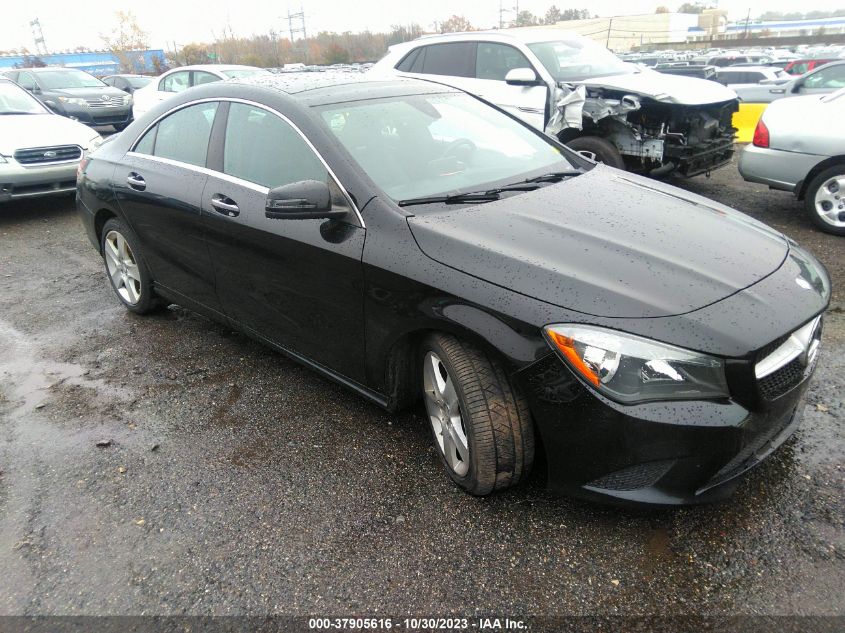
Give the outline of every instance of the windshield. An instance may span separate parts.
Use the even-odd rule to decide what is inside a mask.
[[[0,81],[0,114],[45,114],[47,111],[36,99],[29,95],[25,90],[10,82]]]
[[[242,69],[224,70],[220,72],[228,78],[242,78],[257,75],[272,74],[265,69],[255,68],[253,69]]]
[[[466,94],[451,93],[406,96],[327,105],[317,108],[332,132],[373,181],[396,201],[439,194],[480,190],[494,182],[515,182],[530,175],[572,168],[558,149],[542,136],[493,108]]]
[[[552,41],[532,43],[527,44],[556,81],[563,82],[575,81],[597,77],[637,72],[635,67],[625,63],[604,47],[590,40],[572,40],[570,41]]]
[[[126,79],[129,84],[134,88],[140,88],[145,86],[152,81],[152,77],[127,77]]]
[[[73,88],[104,87],[105,84],[91,75],[82,71],[74,70],[58,70],[54,71],[43,71],[38,73],[39,82],[44,89],[60,89]]]

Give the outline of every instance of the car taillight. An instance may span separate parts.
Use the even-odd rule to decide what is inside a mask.
[[[77,174],[77,180],[82,175],[87,167],[88,163],[90,162],[90,158],[84,156],[80,161],[78,165]]]
[[[768,129],[761,118],[758,122],[753,135],[753,145],[759,147],[768,148],[770,143],[770,137]]]

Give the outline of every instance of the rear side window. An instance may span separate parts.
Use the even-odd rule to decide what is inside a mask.
[[[425,47],[424,52],[424,59],[422,65],[422,73],[427,74],[463,77],[475,77],[476,43],[472,42],[455,42],[457,43],[438,44]]]
[[[476,78],[481,79],[504,81],[508,71],[518,68],[532,68],[526,57],[514,47],[497,43],[481,42],[477,44],[476,67]]]
[[[313,151],[294,128],[281,118],[264,109],[233,102],[229,109],[223,156],[223,169],[226,174],[270,188],[305,180],[328,182],[328,171]]]
[[[193,71],[193,80],[192,84],[193,86],[216,82],[220,80],[219,78],[211,73],[206,72],[202,71]]]
[[[148,131],[135,147],[135,152],[178,161],[201,167],[205,166],[210,135],[218,103],[210,102],[184,108],[169,115]]]

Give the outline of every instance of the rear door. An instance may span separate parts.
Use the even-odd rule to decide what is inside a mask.
[[[219,297],[226,314],[240,325],[274,343],[359,382],[364,382],[363,311],[363,285],[362,258],[365,230],[355,209],[323,162],[296,127],[276,113],[257,105],[236,102],[224,103],[214,133],[211,165],[217,173],[210,174],[202,196],[202,209]],[[268,189],[303,180],[327,181],[333,192],[333,208],[345,206],[349,211],[344,221],[271,219],[264,214]]]
[[[214,276],[204,237],[200,206],[202,193],[207,179],[206,163],[210,136],[218,102],[211,101],[183,107],[165,117],[143,135],[117,166],[114,176],[115,193],[127,220],[141,241],[145,257],[156,283],[168,289],[182,301],[198,309],[206,308],[219,313],[220,308],[214,286]]]

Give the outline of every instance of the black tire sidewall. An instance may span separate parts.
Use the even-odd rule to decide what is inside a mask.
[[[439,445],[431,420],[426,409],[426,418],[436,450],[450,478],[463,488],[472,491],[476,486],[470,484],[476,482],[478,470],[476,442],[472,420],[469,416],[469,408],[462,383],[458,378],[458,373],[452,363],[452,359],[436,338],[432,338],[423,346],[420,363],[424,362],[425,356],[429,351],[434,352],[445,366],[448,374],[452,379],[458,397],[462,419],[466,432],[470,457],[469,462],[469,468],[465,476],[460,476],[452,469]]]
[[[836,235],[845,236],[845,227],[835,227],[825,222],[818,214],[815,207],[815,197],[819,189],[825,181],[836,175],[845,176],[845,164],[839,164],[831,167],[821,172],[811,181],[806,190],[804,198],[805,210],[816,227],[825,232]],[[845,197],[845,191],[841,194]]]
[[[103,228],[100,240],[101,255],[108,282],[114,293],[126,309],[139,314],[144,314],[158,307],[159,303],[153,291],[151,275],[145,263],[137,237],[122,221],[116,218],[107,220]],[[121,234],[128,243],[137,264],[141,281],[141,299],[135,304],[130,304],[121,297],[114,285],[108,270],[108,264],[106,259],[105,250],[106,237],[112,230]]]
[[[575,151],[586,151],[595,154],[596,160],[608,166],[624,170],[626,169],[623,157],[616,147],[609,141],[603,138],[596,136],[584,136],[571,140],[565,144]]]

